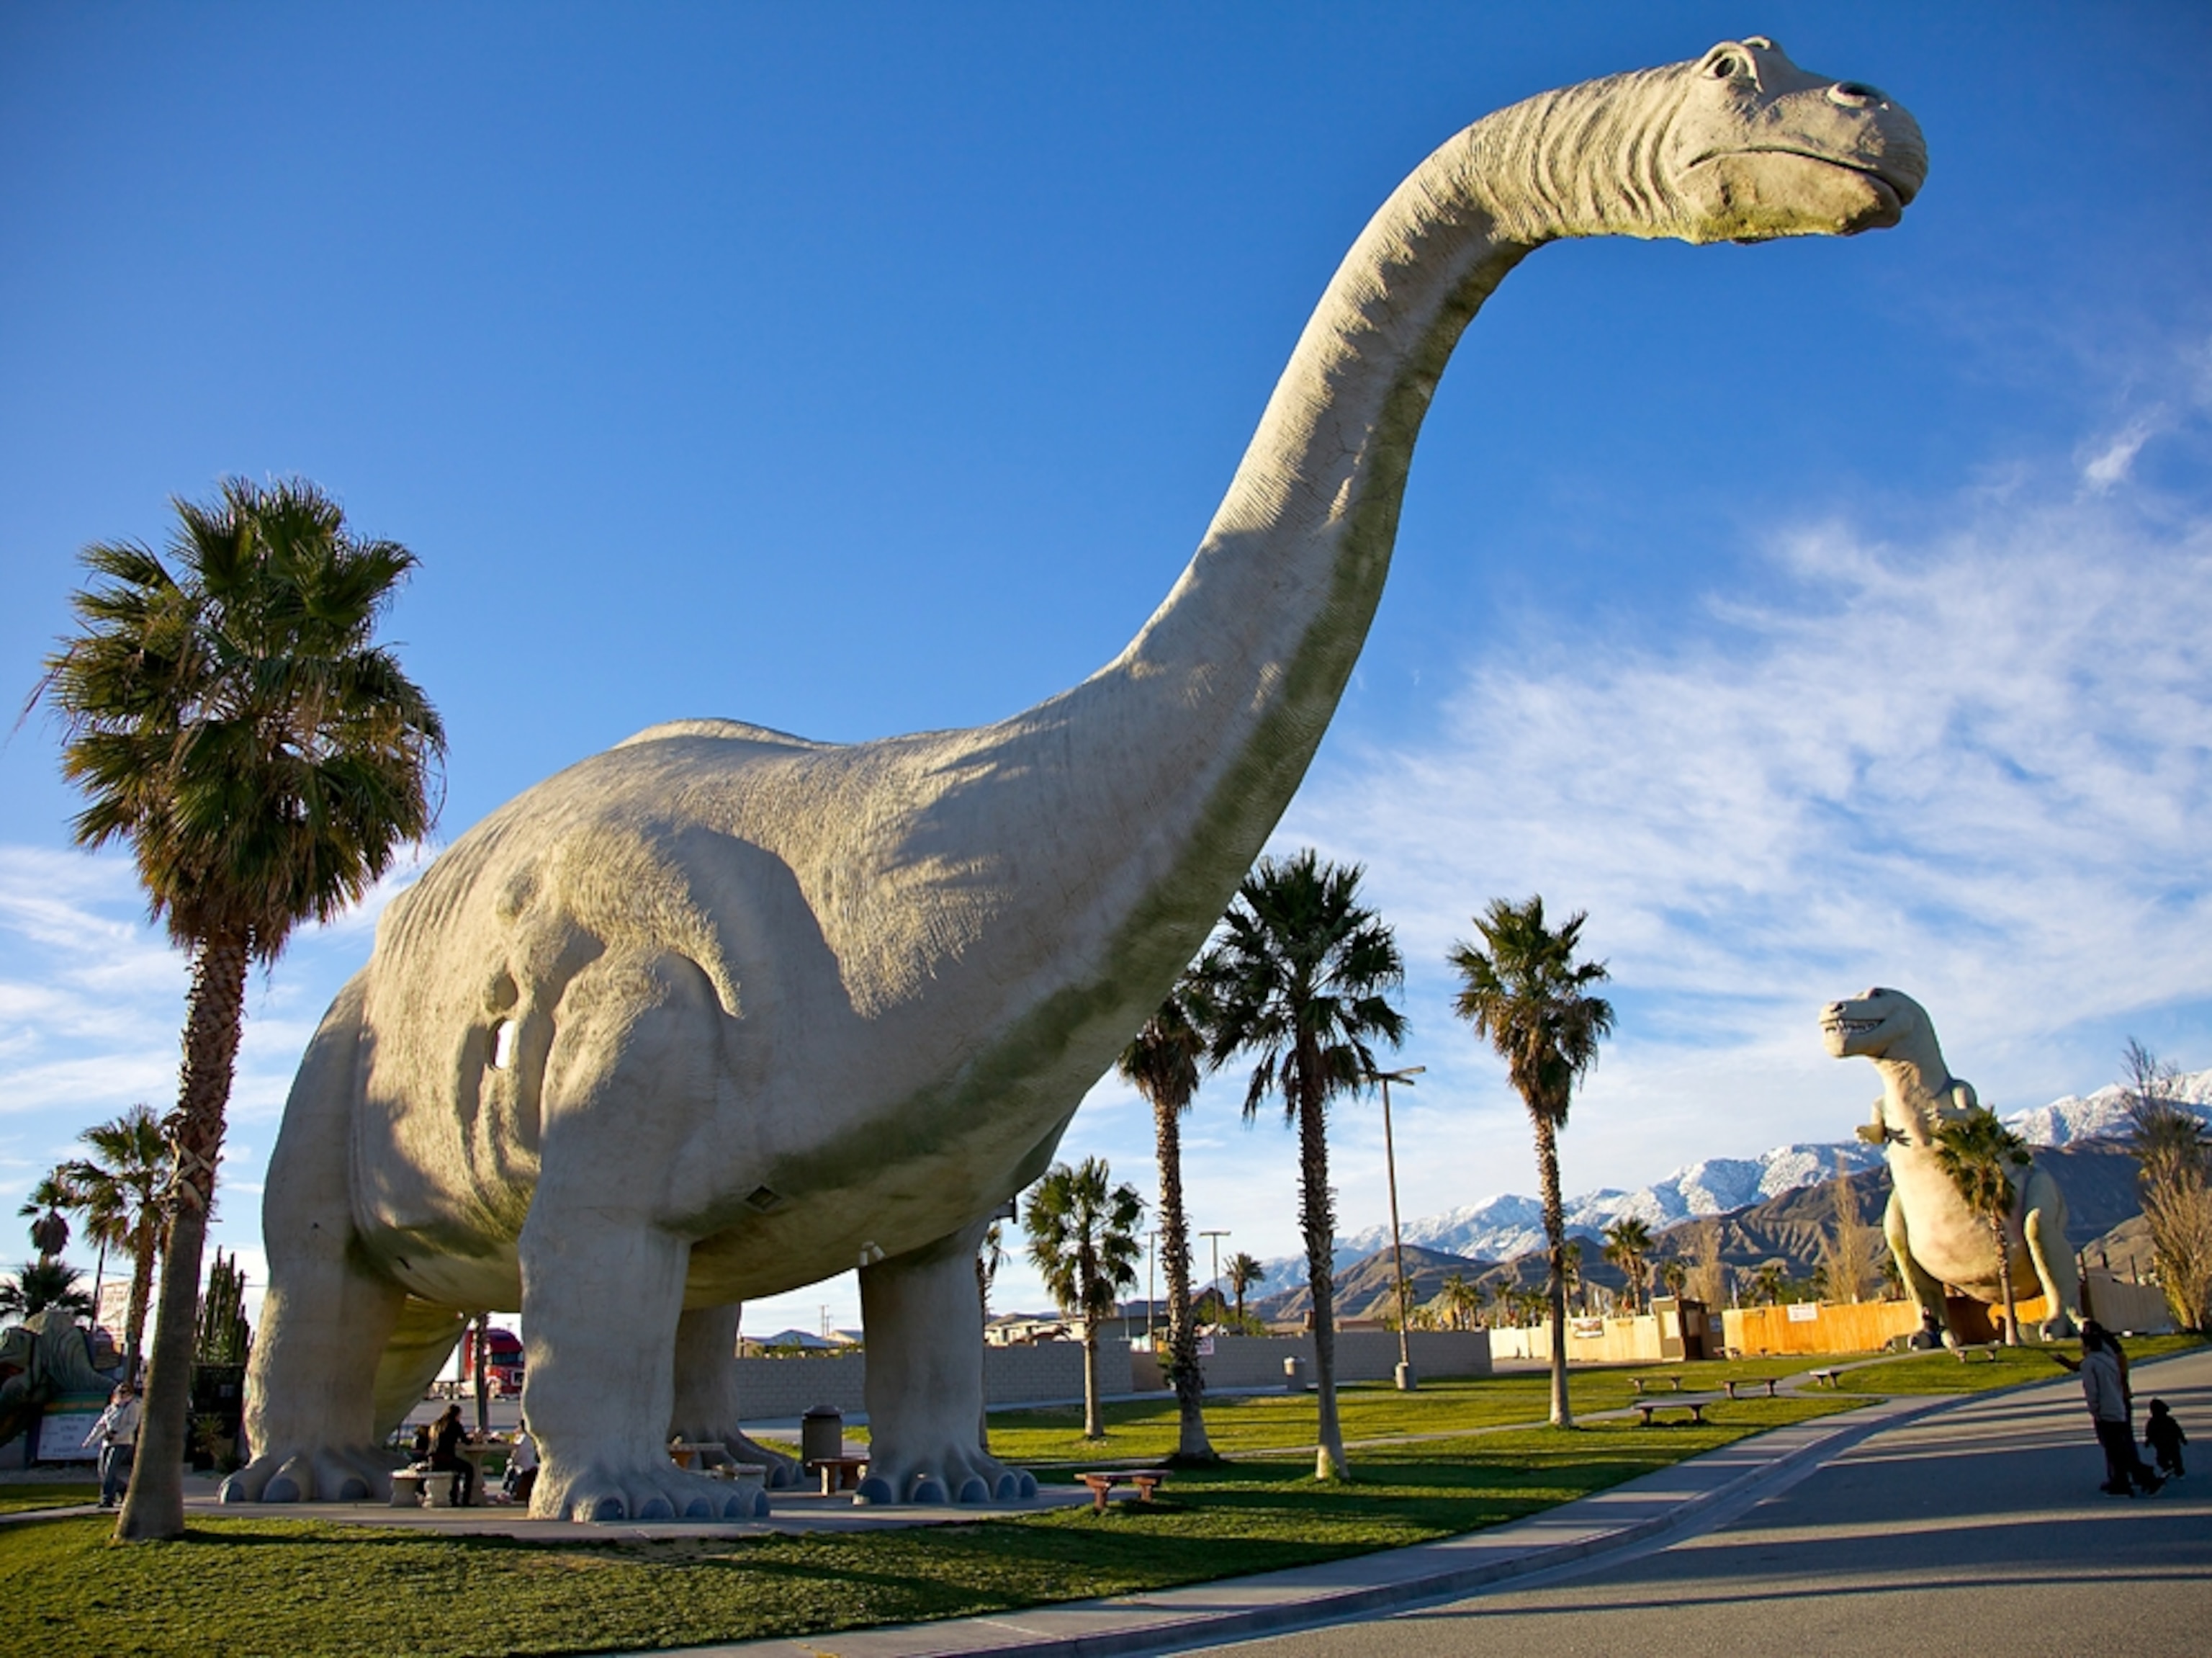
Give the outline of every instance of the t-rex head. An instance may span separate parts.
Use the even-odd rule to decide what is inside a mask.
[[[1771,39],[1752,36],[1717,45],[1698,59],[1590,82],[1537,97],[1476,125],[1481,167],[1498,180],[1492,203],[1509,235],[1524,234],[1532,243],[1558,236],[1617,235],[1708,242],[1752,242],[1792,235],[1849,235],[1894,224],[1925,180],[1926,146],[1915,119],[1873,87],[1801,70]]]
[[[1832,1058],[1863,1056],[1878,1060],[1887,1057],[1920,1057],[1906,1051],[1933,1042],[1933,1025],[1925,1011],[1913,998],[1893,990],[1875,986],[1858,997],[1828,1003],[1820,1017],[1825,1047]]]

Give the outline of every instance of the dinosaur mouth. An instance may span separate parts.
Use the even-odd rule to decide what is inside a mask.
[[[1883,169],[1880,165],[1857,162],[1790,146],[1757,147],[1730,152],[1735,154],[1779,154],[1859,175],[1883,197],[1885,208],[1898,213],[1917,196],[1920,180]]]
[[[1838,1018],[1824,1021],[1823,1029],[1828,1033],[1844,1035],[1861,1034],[1877,1028],[1882,1021],[1878,1019],[1850,1019]]]

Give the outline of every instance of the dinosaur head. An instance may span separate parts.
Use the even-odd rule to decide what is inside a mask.
[[[1875,88],[1856,82],[1833,80],[1799,69],[1771,39],[1752,36],[1716,45],[1702,58],[1664,72],[1680,81],[1680,103],[1667,129],[1661,169],[1683,219],[1671,232],[1692,241],[1754,241],[1795,235],[1847,235],[1895,224],[1924,180],[1928,165],[1924,142],[1915,119]]]
[[[1926,147],[1914,118],[1872,87],[1801,70],[1769,38],[1722,41],[1698,59],[1591,82],[1528,100],[1471,128],[1470,174],[1505,235],[1534,243],[1557,237],[1618,235],[1692,241],[1758,241],[1793,235],[1847,235],[1896,223],[1927,175]]]
[[[1879,1059],[1932,1034],[1932,1026],[1924,1009],[1912,997],[1892,990],[1875,986],[1857,997],[1826,1003],[1820,1019],[1826,1051],[1835,1058],[1861,1056]]]

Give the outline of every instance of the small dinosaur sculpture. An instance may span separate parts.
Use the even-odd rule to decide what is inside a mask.
[[[1122,654],[1079,686],[996,725],[836,747],[714,719],[659,725],[535,787],[462,836],[383,917],[370,965],[339,994],[302,1062],[270,1163],[264,1215],[270,1271],[246,1418],[255,1458],[224,1489],[233,1502],[373,1493],[387,1477],[376,1442],[434,1375],[467,1308],[520,1308],[529,1361],[523,1405],[543,1451],[532,1512],[592,1520],[720,1513],[727,1487],[670,1465],[670,1432],[744,1447],[731,1375],[739,1302],[859,1266],[873,1454],[863,1499],[976,1502],[1034,1488],[981,1448],[981,1337],[971,1258],[988,1216],[1044,1170],[1073,1112],[1209,933],[1300,782],[1352,672],[1382,588],[1418,429],[1460,333],[1500,280],[1545,242],[1603,234],[1710,241],[1852,233],[1896,223],[1927,165],[1913,119],[1870,87],[1808,75],[1756,36],[1683,63],[1537,96],[1460,132],[1400,186],[1359,236],[1306,326],[1212,526],[1174,590]]]
[[[1883,1221],[1886,1239],[1923,1324],[1911,1345],[1923,1348],[1957,1344],[1947,1313],[1946,1284],[1991,1305],[2003,1301],[2003,1285],[1987,1226],[1965,1203],[1936,1159],[1933,1137],[1938,1126],[1971,1113],[1978,1103],[1972,1086],[1949,1072],[1925,1009],[1901,991],[1876,987],[1859,997],[1827,1003],[1820,1018],[1824,1041],[1832,1058],[1865,1057],[1874,1061],[1885,1082],[1870,1124],[1857,1130],[1859,1138],[1884,1148],[1893,1185]],[[2040,1167],[2033,1165],[2017,1188],[2006,1265],[2016,1295],[2043,1295],[2048,1312],[2040,1331],[2046,1341],[2071,1335],[2081,1314],[2079,1277],[2066,1236],[2067,1207],[2058,1184]]]

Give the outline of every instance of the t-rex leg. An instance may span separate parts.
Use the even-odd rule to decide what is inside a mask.
[[[2045,1317],[2039,1330],[2043,1340],[2063,1339],[2074,1335],[2081,1315],[2080,1282],[2074,1253],[2064,1234],[2066,1211],[2063,1198],[2055,1182],[2042,1168],[2033,1169],[2025,1183],[2023,1234],[2045,1302]]]
[[[1911,1253],[1904,1206],[1893,1189],[1885,1210],[1883,1226],[1886,1240],[1897,1264],[1908,1296],[1920,1316],[1921,1328],[1910,1340],[1915,1349],[1932,1349],[1953,1343],[1943,1285],[1923,1270]]]
[[[705,976],[689,960],[666,955],[603,957],[573,980],[563,995],[544,1079],[540,1174],[519,1240],[526,1361],[523,1409],[543,1455],[530,1506],[532,1515],[593,1521],[750,1517],[750,1494],[674,1466],[665,1447],[675,1405],[672,1356],[690,1255],[690,1240],[665,1225],[654,1207],[695,1133],[714,1120],[717,1096],[712,1069],[720,1051],[722,1013]]]
[[[251,1361],[245,1422],[252,1460],[221,1485],[223,1503],[354,1500],[387,1495],[392,1460],[378,1444],[374,1403],[379,1359],[400,1319],[404,1291],[365,1266],[355,1247],[349,1183],[349,1143],[363,982],[358,976],[336,998],[303,1058],[269,1163],[262,1217],[270,1278]]]
[[[869,1471],[856,1496],[860,1503],[975,1503],[1027,1499],[1036,1494],[1035,1477],[1002,1465],[982,1450],[978,1429],[983,1406],[981,1315],[973,1260],[988,1220],[984,1219],[910,1253],[864,1266],[859,1274],[867,1353],[865,1394],[872,1436]]]
[[[797,1484],[802,1473],[797,1460],[757,1443],[741,1432],[735,1355],[741,1308],[735,1302],[726,1306],[691,1309],[681,1314],[674,1347],[674,1407],[671,1433],[690,1442],[725,1444],[734,1460],[764,1465],[768,1487],[779,1490]]]

